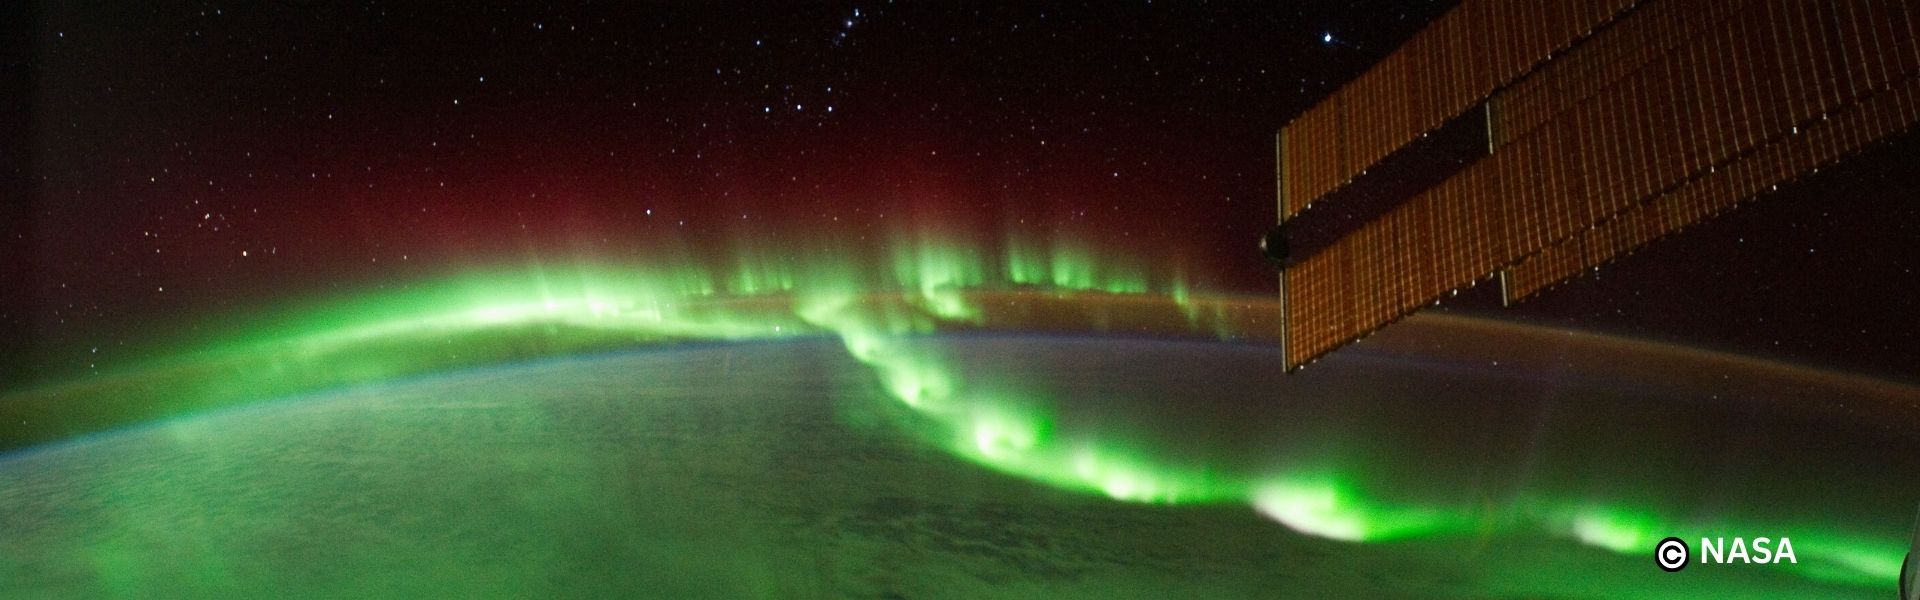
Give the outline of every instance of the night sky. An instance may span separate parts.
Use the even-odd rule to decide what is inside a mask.
[[[957,236],[1074,235],[1179,264],[1207,291],[1271,295],[1274,282],[1253,243],[1274,220],[1272,133],[1447,9],[1451,2],[1248,3],[1108,2],[980,7],[955,3],[558,5],[479,9],[459,2],[436,8],[364,2],[268,9],[209,3],[53,3],[9,8],[7,103],[7,168],[0,329],[8,332],[0,388],[75,375],[141,356],[148,336],[214,326],[213,319],[326,292],[387,287],[472,265],[537,261],[645,261],[664,243],[719,249],[743,239],[864,239],[902,228],[933,227]],[[1502,314],[1529,321],[1584,327],[1910,378],[1920,354],[1914,319],[1920,312],[1920,188],[1910,140],[1883,147],[1851,166],[1659,243],[1614,266]],[[1494,313],[1489,297],[1467,297],[1449,309]]]

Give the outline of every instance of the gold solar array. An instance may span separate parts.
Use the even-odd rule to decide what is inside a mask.
[[[1825,165],[1920,122],[1920,0],[1739,0],[1724,2],[1645,0],[1492,94],[1487,101],[1490,155],[1283,272],[1287,366],[1293,369],[1489,275],[1498,273],[1505,298],[1511,303]],[[1510,6],[1516,2],[1468,0],[1441,22],[1484,5]],[[1284,176],[1303,168],[1288,161]],[[1308,189],[1282,181],[1282,190]]]
[[[1469,0],[1441,17],[1386,58],[1284,127],[1278,139],[1279,170],[1285,173],[1280,188],[1282,218],[1290,217],[1315,199],[1342,186],[1388,154],[1484,101],[1489,95],[1636,4],[1634,0]]]

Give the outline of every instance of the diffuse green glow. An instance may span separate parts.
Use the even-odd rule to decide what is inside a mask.
[[[1701,537],[1755,536],[1778,530],[1755,523],[1719,521],[1702,522],[1665,517],[1654,511],[1598,502],[1575,503],[1536,499],[1527,502],[1526,512],[1534,515],[1535,526],[1551,534],[1569,538],[1585,545],[1627,555],[1645,554],[1657,541],[1669,536],[1678,536],[1692,544]],[[1865,586],[1883,586],[1897,579],[1906,549],[1896,540],[1878,540],[1815,526],[1790,527],[1797,563],[1779,567],[1812,579]]]
[[[1274,478],[1259,485],[1253,491],[1251,503],[1258,512],[1297,531],[1311,535],[1352,542],[1379,541],[1409,537],[1464,533],[1471,521],[1457,512],[1428,507],[1398,505],[1369,498],[1354,486],[1330,475],[1296,475]]]
[[[835,319],[812,319],[845,339],[851,355],[872,367],[891,394],[946,433],[927,437],[957,455],[993,469],[1066,489],[1097,493],[1119,501],[1162,503],[1229,502],[1248,504],[1257,512],[1300,533],[1349,542],[1371,542],[1504,531],[1543,533],[1624,555],[1644,554],[1663,536],[1693,532],[1766,531],[1755,524],[1721,523],[1709,530],[1641,511],[1593,503],[1530,498],[1494,510],[1385,500],[1336,475],[1297,466],[1290,472],[1233,472],[1180,462],[1174,453],[1128,448],[1123,440],[1076,437],[1058,430],[1043,404],[1018,396],[1004,396],[971,388],[951,374],[955,369],[931,356],[917,354],[898,337],[871,335],[884,328],[862,323],[864,311],[828,311]],[[1828,531],[1803,529],[1796,537],[1807,558],[1787,569],[1810,578],[1869,587],[1885,585],[1897,577],[1903,549],[1897,542],[1874,542]]]
[[[1100,494],[1117,500],[1156,503],[1175,503],[1231,501],[1242,497],[1242,484],[1205,466],[1173,463],[1155,454],[1125,446],[1120,440],[1064,436],[1053,427],[1051,416],[1040,409],[1022,406],[1020,402],[996,401],[991,398],[969,398],[967,409],[929,416],[943,422],[951,434],[930,440],[945,445],[950,452],[993,469],[1062,488]]]
[[[690,267],[655,269],[576,267],[470,275],[433,285],[345,302],[223,340],[188,358],[139,368],[126,378],[27,392],[29,415],[56,419],[69,403],[126,402],[136,396],[153,405],[92,407],[129,410],[110,424],[464,365],[681,340],[737,340],[830,335],[872,372],[883,390],[912,416],[905,428],[956,456],[991,469],[1053,486],[1133,503],[1238,503],[1302,534],[1356,543],[1502,532],[1542,533],[1622,554],[1644,554],[1660,536],[1701,529],[1643,510],[1595,502],[1526,498],[1492,509],[1385,499],[1348,474],[1319,465],[1292,465],[1284,469],[1236,470],[1181,456],[1177,449],[1138,445],[1098,432],[1063,429],[1045,395],[1022,383],[969,376],[934,345],[912,342],[911,337],[961,327],[995,327],[997,313],[979,300],[982,290],[1024,289],[1049,294],[1076,292],[1137,297],[1173,307],[1181,318],[1171,329],[1222,337],[1236,336],[1228,304],[1198,302],[1185,281],[1104,259],[1083,244],[1016,242],[997,253],[923,237],[899,241],[883,260],[871,263],[831,252],[742,252],[729,271]],[[1897,575],[1901,549],[1893,543],[1814,533],[1794,536],[1805,564],[1794,571],[1813,578],[1862,585],[1884,585]]]

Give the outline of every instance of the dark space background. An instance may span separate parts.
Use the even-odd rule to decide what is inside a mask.
[[[165,2],[25,2],[0,9],[5,25],[4,207],[0,207],[0,390],[132,361],[150,332],[217,326],[208,319],[329,291],[371,288],[475,265],[543,256],[565,260],[644,259],[651,239],[721,247],[744,236],[860,236],[927,222],[958,235],[1070,234],[1134,252],[1174,257],[1209,291],[1272,294],[1273,276],[1254,243],[1275,218],[1272,133],[1449,8],[1450,2],[805,3],[526,3],[511,8],[367,2],[259,6]],[[1672,238],[1513,309],[1500,309],[1486,285],[1443,308],[1718,348],[1908,379],[1919,373],[1920,181],[1907,139]]]

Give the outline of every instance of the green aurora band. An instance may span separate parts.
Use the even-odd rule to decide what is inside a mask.
[[[1661,536],[1766,529],[1684,520],[1645,505],[1524,494],[1498,507],[1423,503],[1393,496],[1331,465],[1300,464],[1276,471],[1207,464],[1203,459],[1105,431],[1081,431],[1062,426],[1037,382],[965,374],[930,344],[901,343],[927,334],[970,329],[1032,330],[1037,324],[1058,327],[1058,311],[1081,311],[1071,330],[1173,333],[1220,339],[1262,339],[1267,335],[1235,311],[1246,302],[1194,296],[1180,273],[1150,273],[1143,262],[1106,256],[1083,244],[1018,242],[993,250],[921,236],[895,239],[882,260],[861,260],[856,253],[823,251],[741,251],[729,265],[650,268],[610,265],[520,269],[468,274],[229,325],[228,333],[186,343],[196,349],[110,373],[15,393],[1,400],[23,418],[0,431],[9,446],[46,442],[45,430],[64,437],[215,408],[459,367],[664,343],[832,336],[871,373],[911,422],[902,425],[924,442],[983,467],[1061,489],[1101,495],[1117,501],[1168,504],[1221,503],[1242,505],[1301,534],[1357,543],[1502,533],[1542,534],[1625,555],[1646,555]],[[1806,578],[1867,587],[1888,587],[1897,577],[1905,548],[1900,541],[1834,531],[1805,531],[1792,540],[1801,562],[1786,567]],[[1094,313],[1074,297],[1128,300],[1159,316]]]

